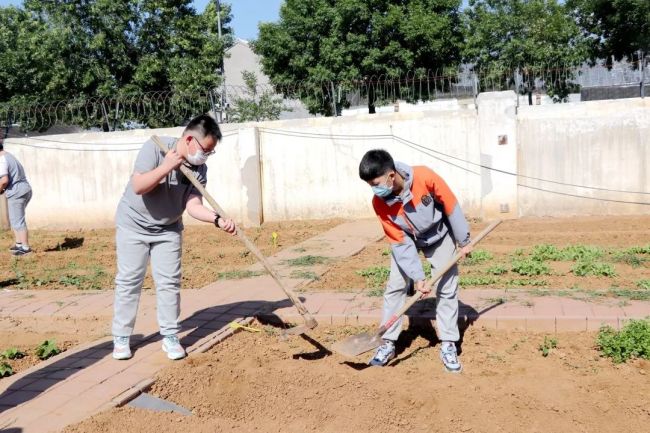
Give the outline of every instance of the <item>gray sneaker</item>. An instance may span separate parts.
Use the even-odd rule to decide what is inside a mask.
[[[163,337],[162,350],[167,353],[167,357],[172,360],[178,360],[186,357],[186,353],[180,343],[179,339],[177,335],[173,334],[174,335],[168,335]]]
[[[130,348],[130,337],[126,336],[113,336],[113,352],[112,357],[117,360],[122,360],[131,359],[132,355]]]
[[[442,342],[441,347],[440,356],[443,363],[447,371],[455,373],[458,373],[462,371],[462,365],[458,359],[456,347],[454,342]]]
[[[18,250],[21,249],[22,245],[23,244],[15,243],[14,245],[9,248],[9,251],[13,253],[13,252]]]
[[[373,358],[369,361],[369,365],[374,366],[383,366],[387,365],[389,361],[395,357],[395,346],[393,341],[389,340],[383,340],[383,344],[378,348]]]

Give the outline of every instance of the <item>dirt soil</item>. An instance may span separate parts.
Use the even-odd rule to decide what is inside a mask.
[[[112,289],[115,275],[115,233],[113,229],[78,231],[52,231],[36,230],[30,233],[30,242],[35,252],[26,257],[12,258],[7,250],[13,243],[13,238],[8,230],[0,234],[0,251],[6,252],[5,266],[0,267],[0,288],[27,289]],[[185,226],[182,264],[183,274],[183,288],[190,289],[200,288],[220,278],[220,273],[233,272],[235,277],[247,275],[238,273],[257,261],[238,238],[208,225],[196,226]],[[260,228],[245,229],[245,233],[261,250],[264,255],[268,256],[331,229],[344,220],[317,220],[313,221],[293,221],[265,224]],[[150,289],[154,285],[149,271],[143,288]],[[277,233],[277,239],[272,237],[272,233]]]
[[[477,249],[489,251],[493,258],[477,265],[463,264],[460,269],[462,288],[508,288],[527,287],[557,289],[639,289],[639,281],[646,281],[650,286],[650,254],[631,254],[618,259],[616,253],[634,247],[643,247],[650,251],[650,216],[593,217],[551,218],[525,218],[503,222],[478,245]],[[547,244],[561,248],[580,245],[599,247],[604,255],[595,261],[611,265],[617,276],[578,276],[570,271],[576,262],[558,261],[547,261],[550,271],[549,275],[522,276],[511,271],[511,261],[519,249],[524,259],[530,256],[533,246]],[[373,267],[388,267],[390,263],[388,242],[383,240],[370,245],[355,256],[334,265],[319,279],[311,282],[303,289],[307,291],[357,290],[361,288],[372,288],[374,282],[359,275],[359,271]],[[475,234],[487,226],[488,222],[471,222],[471,231]],[[499,264],[507,271],[496,276],[486,270]],[[375,281],[375,289],[383,288],[383,279],[381,284]],[[637,261],[631,261],[635,256]]]
[[[0,353],[12,348],[16,348],[25,354],[24,358],[11,360],[7,359],[3,360],[13,368],[14,373],[19,373],[41,362],[35,352],[36,348],[46,340],[54,340],[57,347],[63,351],[76,346],[82,343],[89,342],[110,334],[109,324],[105,317],[95,317],[75,318],[71,317],[53,318],[42,317],[28,318],[1,317],[0,322]]]
[[[349,362],[339,355],[331,355],[306,340],[296,337],[284,342],[270,332],[254,333],[240,332],[209,352],[172,365],[160,373],[151,393],[191,409],[193,416],[153,412],[126,407],[105,412],[66,429],[64,433],[105,433],[230,432],[307,432],[585,432],[646,431],[650,421],[650,362],[639,360],[616,366],[594,350],[594,333],[557,334],[558,346],[545,358],[538,347],[544,340],[544,334],[501,331],[470,328],[464,337],[461,358],[465,368],[461,374],[445,373],[438,357],[438,346],[430,348],[430,341],[412,330],[402,335],[399,356],[386,368],[366,367],[366,356]],[[359,332],[359,328],[320,328],[311,336],[326,346],[348,334]]]

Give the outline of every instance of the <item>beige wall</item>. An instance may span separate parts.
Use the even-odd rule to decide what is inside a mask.
[[[561,104],[520,108],[518,118],[519,154],[519,183],[536,189],[518,186],[519,215],[551,216],[621,214],[646,214],[650,212],[650,206],[624,204],[606,200],[650,203],[650,194],[632,194],[619,191],[650,192],[650,99],[631,99]],[[552,180],[568,184],[618,190],[617,192],[592,189],[535,180],[523,176]],[[577,198],[572,195],[597,198],[602,200]],[[539,189],[554,191],[568,195],[553,194]]]
[[[650,190],[650,100],[635,99],[540,106],[516,106],[516,96],[513,92],[483,93],[477,100],[477,107],[405,113],[362,114],[343,118],[318,118],[244,124],[223,124],[224,140],[208,163],[208,190],[222,207],[238,221],[248,226],[275,220],[371,216],[371,190],[358,177],[358,164],[363,154],[372,147],[390,150],[395,159],[414,165],[428,165],[444,177],[458,197],[465,212],[473,216],[509,218],[536,215],[646,214],[650,207],[564,196],[527,188],[522,185],[574,195],[625,201],[650,202],[650,195],[602,191],[529,179],[523,176],[536,177],[563,183],[638,192]],[[182,127],[162,130],[140,130],[112,133],[83,133],[7,140],[4,147],[23,163],[35,194],[26,212],[30,227],[67,228],[111,226],[115,209],[130,175],[134,160],[141,145],[151,134],[180,136]],[[506,137],[507,144],[499,143],[499,137]],[[498,168],[501,173],[484,167]]]

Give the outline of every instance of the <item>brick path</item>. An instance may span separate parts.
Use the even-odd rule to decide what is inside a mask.
[[[155,296],[143,294],[133,339],[134,359],[127,361],[115,361],[110,356],[112,345],[110,337],[90,343],[43,362],[24,372],[0,381],[0,429],[11,433],[54,432],[102,410],[121,405],[152,384],[152,377],[171,362],[160,349],[155,312]],[[460,321],[466,325],[551,332],[596,330],[604,323],[618,328],[625,320],[650,316],[650,302],[632,301],[620,307],[615,301],[596,303],[557,297],[532,297],[522,292],[495,290],[461,291]],[[202,289],[184,291],[182,295],[182,329],[181,340],[190,355],[207,350],[234,332],[228,325],[232,320],[247,324],[256,315],[276,315],[287,321],[299,322],[301,318],[269,276],[242,280],[216,282]],[[18,317],[95,315],[109,319],[112,313],[112,292],[85,293],[57,291],[0,292],[0,315]],[[325,233],[279,253],[271,258],[288,286],[296,288],[307,281],[290,277],[292,268],[284,264],[285,260],[309,254],[337,258],[349,257],[382,236],[376,224],[360,221],[343,224]],[[365,297],[360,290],[356,293],[318,293],[302,294],[308,307],[320,324],[377,324],[381,313],[381,298]],[[408,314],[410,318],[429,320],[435,318],[435,304],[432,299],[418,302]],[[315,272],[325,272],[325,265]],[[47,416],[47,425],[41,421]]]

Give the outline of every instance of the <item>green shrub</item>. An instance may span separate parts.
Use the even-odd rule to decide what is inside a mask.
[[[604,276],[611,277],[616,276],[615,269],[609,264],[597,262],[587,261],[580,260],[574,265],[571,270],[576,276],[587,276],[591,275],[598,276]]]
[[[547,357],[552,349],[557,348],[558,342],[556,338],[549,338],[546,336],[544,337],[544,341],[543,343],[539,345],[539,349],[543,356]]]
[[[520,275],[530,276],[537,275],[546,275],[550,274],[550,268],[543,262],[542,262],[528,258],[526,259],[513,259],[512,264],[511,270],[516,273]]]
[[[322,256],[307,255],[298,258],[286,260],[285,263],[291,266],[310,266],[318,264],[323,264],[327,262],[327,258]]]
[[[44,360],[61,353],[61,349],[59,349],[57,345],[55,340],[46,340],[36,348],[36,355],[40,358],[38,359]]]
[[[357,274],[366,278],[366,285],[371,288],[376,289],[382,287],[388,279],[390,272],[390,268],[383,266],[372,267],[366,268],[356,272]]]
[[[461,262],[461,264],[466,265],[474,265],[479,264],[492,259],[493,255],[489,252],[485,250],[478,249],[473,251],[469,257],[464,258]]]
[[[597,339],[597,345],[603,355],[610,358],[616,363],[621,363],[633,358],[637,358],[650,359],[650,316],[646,319],[642,320],[630,320],[619,332],[608,326],[601,327]]]
[[[551,260],[554,261],[562,260],[562,256],[561,252],[558,248],[553,245],[547,244],[543,244],[534,246],[531,258],[534,260],[541,261]]]
[[[507,269],[504,266],[500,265],[495,265],[486,269],[486,273],[493,275],[501,275],[507,273]]]
[[[637,287],[642,288],[640,289],[650,290],[650,279],[643,279],[636,282]]]
[[[5,362],[1,362],[0,365],[0,378],[13,375],[14,373],[13,368],[9,364]]]
[[[497,279],[491,276],[475,276],[477,277],[469,276],[461,276],[458,283],[462,286],[481,286],[495,284],[499,281]]]
[[[593,246],[573,245],[565,248],[561,250],[561,256],[563,260],[570,261],[578,261],[576,260],[590,261],[599,258],[603,255],[603,251],[600,248]]]
[[[5,359],[19,359],[23,358],[26,354],[18,349],[16,348],[9,348],[0,354],[0,358]]]

